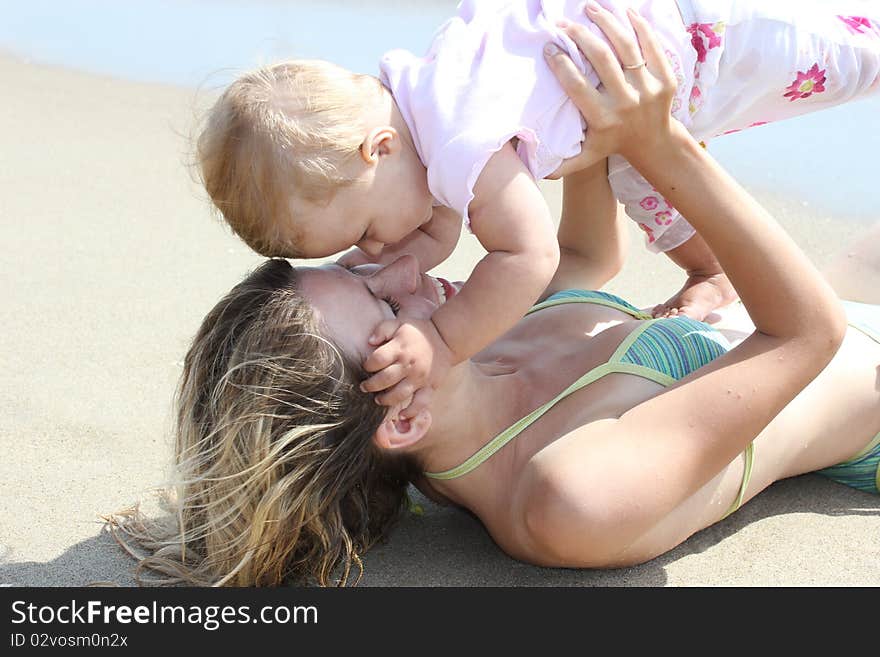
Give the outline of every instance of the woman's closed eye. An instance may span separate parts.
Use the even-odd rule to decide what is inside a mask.
[[[382,298],[390,307],[394,315],[397,316],[400,310],[400,305],[397,299],[393,297],[387,296]]]

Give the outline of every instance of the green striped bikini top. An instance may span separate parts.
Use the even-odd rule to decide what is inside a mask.
[[[496,436],[459,466],[440,472],[425,472],[424,477],[446,480],[456,478],[471,472],[537,420],[565,397],[611,373],[631,374],[668,386],[729,350],[730,346],[722,334],[709,325],[682,315],[670,318],[653,318],[619,297],[606,292],[581,290],[566,290],[557,293],[531,308],[527,315],[553,306],[572,303],[587,303],[611,307],[643,322],[624,339],[607,362],[600,365],[580,377],[558,395],[519,420]],[[745,452],[746,468],[739,496],[728,513],[738,508],[742,501],[751,472],[753,450],[751,443]]]

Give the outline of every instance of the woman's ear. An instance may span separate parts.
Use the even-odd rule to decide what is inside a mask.
[[[403,419],[400,415],[401,409],[398,405],[390,409],[382,423],[375,432],[373,439],[375,444],[382,449],[395,450],[411,447],[424,437],[431,425],[432,420],[430,411],[426,410],[421,411],[418,415],[410,419]]]
[[[360,154],[364,162],[368,164],[375,164],[381,156],[395,153],[400,147],[400,141],[398,133],[392,126],[382,126],[371,129],[366,136],[360,148]]]

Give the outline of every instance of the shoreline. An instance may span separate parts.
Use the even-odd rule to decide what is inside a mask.
[[[263,259],[248,250],[211,211],[204,194],[185,167],[186,140],[195,108],[195,89],[137,82],[25,62],[22,58],[0,54],[0,75],[14,92],[0,107],[0,116],[8,128],[0,158],[0,230],[5,248],[7,322],[1,361],[9,375],[0,384],[0,413],[6,418],[0,439],[0,583],[21,586],[79,586],[102,580],[130,586],[134,564],[101,529],[100,516],[149,498],[148,491],[165,480],[170,454],[173,397],[187,345],[209,307]],[[388,542],[367,554],[364,585],[534,586],[880,585],[874,544],[880,532],[880,500],[810,474],[772,486],[730,518],[696,535],[671,552],[640,567],[610,571],[574,571],[530,567],[502,555],[471,516],[418,499],[426,515],[406,517]],[[758,194],[760,198],[820,267],[860,232],[861,225],[805,208],[796,200]],[[673,295],[683,279],[667,258],[647,252],[636,226],[630,221],[631,241],[626,267],[607,288],[643,306]],[[474,237],[464,233],[454,255],[437,270],[448,278],[465,278],[483,251]],[[557,218],[561,201],[558,181],[540,184]]]

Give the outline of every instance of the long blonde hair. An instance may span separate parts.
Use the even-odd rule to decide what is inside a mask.
[[[201,179],[212,201],[235,232],[253,249],[265,256],[301,257],[297,244],[301,237],[290,209],[291,193],[312,201],[329,201],[334,189],[351,184],[354,180],[346,165],[356,154],[365,137],[364,106],[376,102],[384,88],[375,76],[356,74],[322,60],[294,60],[260,68],[241,76],[229,85],[210,110],[197,142],[196,159]]]
[[[363,374],[360,367],[320,334],[308,302],[297,291],[297,273],[286,260],[266,261],[208,313],[186,356],[177,397],[176,461],[177,479],[172,500],[174,514],[163,521],[148,520],[136,508],[109,518],[111,531],[139,561],[138,575],[146,568],[166,575],[153,583],[187,582],[198,585],[277,585],[287,582],[330,584],[338,571],[338,585],[346,585],[353,566],[358,570],[355,584],[363,571],[361,555],[386,533],[405,505],[407,482],[419,473],[414,461],[384,455],[371,439],[385,411],[357,387]]]

